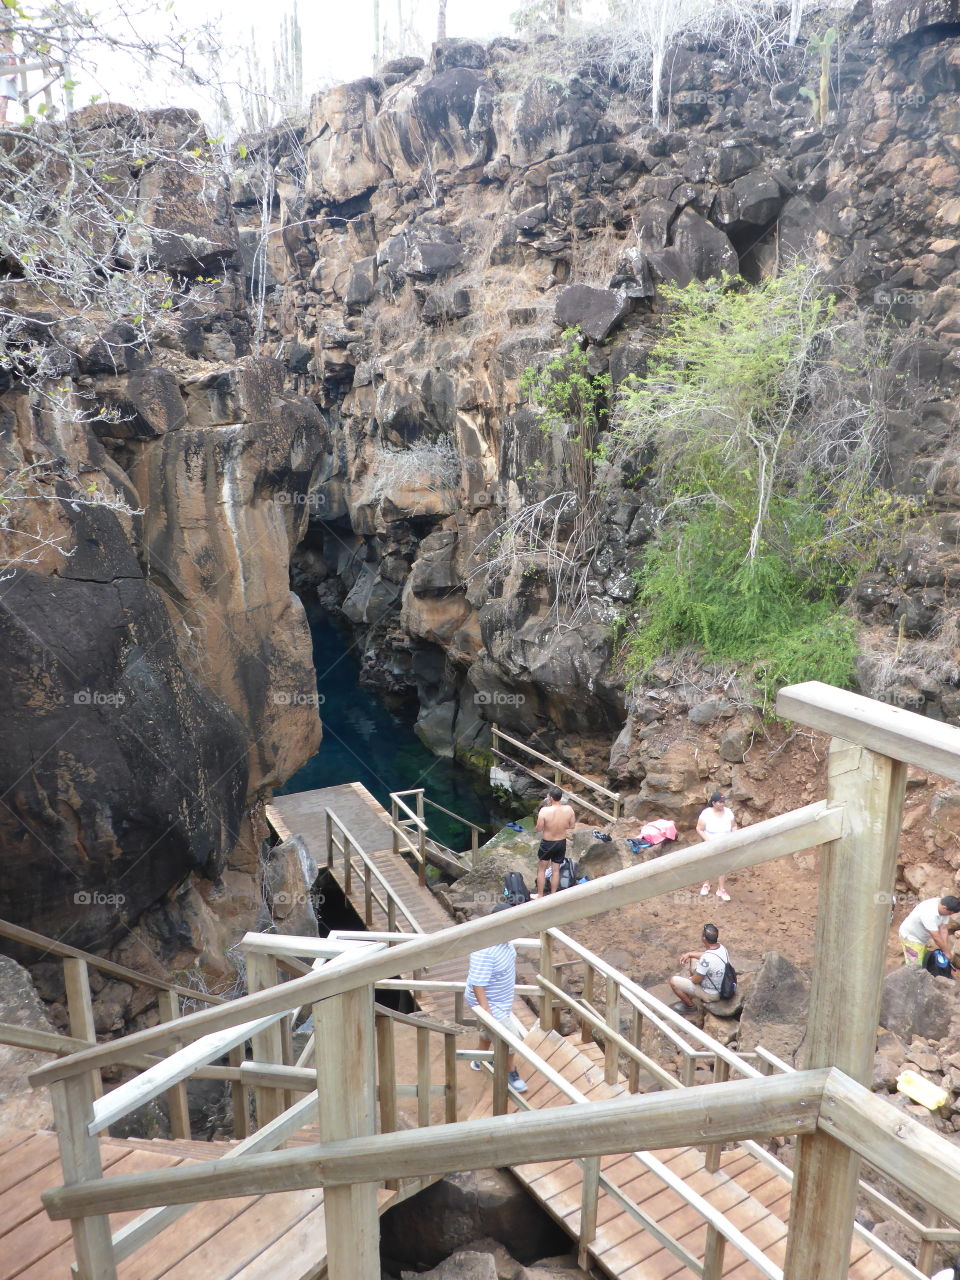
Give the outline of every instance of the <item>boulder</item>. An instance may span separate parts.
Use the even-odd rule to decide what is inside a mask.
[[[878,1035],[877,1048],[874,1060],[873,1075],[871,1087],[876,1091],[894,1092],[896,1081],[907,1053],[900,1037],[890,1031],[881,1029]]]
[[[628,314],[632,304],[625,292],[577,284],[562,289],[557,298],[555,309],[556,322],[563,328],[577,328],[592,342],[603,342]]]
[[[50,1061],[50,1055],[35,1053],[27,1050],[0,1045],[0,1130],[11,1128],[39,1129],[53,1127],[52,1110],[47,1090],[33,1091],[27,1083],[27,1074]],[[56,1031],[48,1019],[27,970],[7,956],[0,955],[0,1023],[48,1032]]]
[[[958,1005],[954,984],[939,981],[921,967],[904,965],[889,972],[883,982],[879,1019],[880,1025],[898,1036],[905,1042],[917,1035],[926,1039],[941,1039],[947,1032]]]
[[[311,895],[319,870],[302,836],[295,835],[271,849],[264,867],[262,884],[265,898],[278,932],[291,935],[318,936],[318,924]]]
[[[688,207],[679,216],[674,224],[672,235],[673,246],[694,277],[704,280],[726,273],[736,275],[739,270],[739,259],[733,245],[725,233]]]
[[[490,1254],[463,1249],[452,1254],[435,1268],[427,1272],[401,1271],[401,1280],[499,1280],[495,1260]]]
[[[960,0],[873,0],[872,6],[875,36],[878,42],[893,43],[935,26],[960,23]]]
[[[565,1251],[569,1238],[532,1199],[509,1172],[501,1170],[480,1170],[449,1175],[385,1214],[381,1220],[381,1253],[387,1265],[422,1268],[435,1267],[454,1252],[480,1237],[490,1237],[500,1242],[523,1264]],[[496,1278],[497,1270],[493,1262],[492,1277]]]
[[[794,1065],[805,1034],[810,992],[810,980],[807,974],[778,952],[772,951],[765,954],[745,1000],[741,1019],[740,1050],[745,1051],[760,1045]]]

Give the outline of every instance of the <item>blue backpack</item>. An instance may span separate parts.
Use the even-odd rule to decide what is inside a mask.
[[[937,977],[952,978],[955,967],[941,949],[934,949],[927,954],[924,964],[927,971]]]

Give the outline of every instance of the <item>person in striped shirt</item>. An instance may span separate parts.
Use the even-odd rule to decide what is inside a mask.
[[[517,1037],[525,1035],[524,1028],[512,1011],[516,979],[516,953],[511,943],[507,942],[481,949],[470,955],[465,995],[467,1003],[471,1008],[481,1007]],[[516,1054],[511,1052],[507,1059],[509,1086],[518,1093],[526,1092],[527,1086],[516,1067]],[[479,1048],[484,1051],[490,1048],[491,1041],[481,1029],[479,1036]],[[484,1069],[481,1060],[471,1060],[470,1066],[475,1072]],[[501,903],[493,908],[493,913],[509,909],[511,904]]]

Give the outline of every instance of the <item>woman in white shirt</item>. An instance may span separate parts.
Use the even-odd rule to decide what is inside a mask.
[[[737,829],[737,824],[732,810],[726,806],[724,794],[715,791],[711,796],[709,806],[702,811],[698,819],[696,830],[702,840],[707,841],[718,836],[729,834]],[[716,896],[723,901],[730,901],[730,897],[725,888],[725,877],[722,875],[718,878]],[[711,881],[704,881],[700,891],[700,896],[707,896],[711,890]]]

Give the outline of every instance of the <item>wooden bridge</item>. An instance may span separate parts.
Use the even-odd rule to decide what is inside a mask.
[[[47,1257],[64,1248],[68,1220],[81,1280],[147,1275],[258,1276],[258,1260],[241,1249],[218,1270],[213,1234],[162,1272],[148,1269],[162,1240],[191,1241],[191,1222],[206,1222],[247,1201],[229,1221],[280,1221],[277,1206],[291,1196],[291,1226],[268,1245],[279,1250],[322,1205],[323,1220],[278,1279],[377,1280],[377,1216],[383,1205],[450,1171],[510,1164],[577,1243],[582,1260],[628,1280],[697,1276],[705,1280],[881,1280],[928,1275],[935,1245],[960,1240],[960,1175],[955,1146],[868,1092],[907,763],[960,780],[960,730],[813,683],[781,693],[780,713],[833,734],[827,799],[691,850],[683,850],[496,916],[426,933],[408,894],[379,869],[381,828],[361,836],[324,804],[323,823],[308,839],[319,862],[329,865],[376,932],[318,940],[246,935],[250,995],[111,1042],[76,1050],[76,1038],[30,1078],[53,1092],[61,1164],[42,1166],[56,1183],[30,1218],[61,1233]],[[561,931],[564,923],[818,846],[823,848],[816,956],[823,961],[835,936],[858,938],[858,968],[816,964],[804,1071],[791,1072],[769,1055],[739,1056],[708,1037]],[[539,941],[535,1024],[521,1041],[477,1010],[493,1042],[488,1091],[475,1096],[481,1077],[463,1070],[462,1025],[448,1017],[396,1014],[377,1005],[375,990],[403,986],[423,1001],[451,995],[434,976],[481,946],[532,935]],[[118,1157],[107,1126],[155,1096],[175,1097],[196,1074],[230,1081],[241,1126],[253,1091],[258,1128],[213,1160],[195,1159],[196,1149],[147,1148],[166,1165],[122,1167],[144,1146]],[[921,1271],[854,1223],[858,1199],[866,1196],[921,1240]],[[929,1218],[915,1218],[858,1178],[864,1165],[928,1206]],[[506,1056],[520,1053],[530,1092],[520,1097],[507,1087]],[[123,1063],[138,1070],[132,1079],[100,1097],[101,1071]],[[792,1169],[780,1163],[765,1146],[771,1137],[797,1138]],[[286,796],[278,820],[303,836],[308,816]],[[314,1033],[299,1056],[292,1051],[292,1024],[310,1014]],[[564,1006],[581,1026],[577,1036],[562,1038],[555,1027]],[[389,815],[391,857],[397,822]]]

